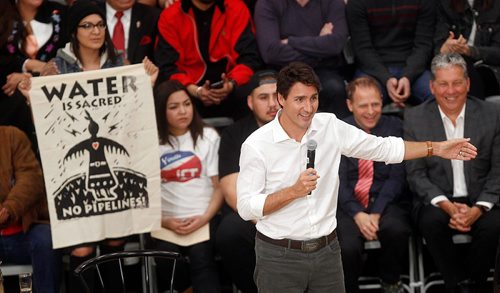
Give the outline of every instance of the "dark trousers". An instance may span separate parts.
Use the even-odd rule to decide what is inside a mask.
[[[237,213],[231,211],[224,217],[219,225],[216,235],[216,248],[221,256],[224,267],[230,274],[233,281],[239,290],[245,293],[257,292],[257,288],[254,282],[253,277],[255,266],[255,238],[256,230],[255,225],[251,222],[244,221]]]
[[[99,266],[100,272],[106,292],[119,292],[123,291],[123,287],[119,263],[116,261],[110,261]],[[79,245],[74,248],[87,246],[93,248],[93,252],[88,255],[79,257],[70,253],[70,271],[73,272],[80,265],[86,261],[96,257],[96,251],[97,245],[99,245],[100,255],[102,255],[124,251],[125,243],[115,246],[110,246],[105,244],[106,240],[99,243],[87,243]],[[89,288],[92,292],[102,287],[98,278],[96,270],[91,269],[82,274]],[[68,279],[68,290],[72,293],[86,293],[86,290],[80,279],[75,274],[71,273]]]
[[[377,253],[377,267],[379,275],[383,282],[392,284],[398,282],[403,271],[402,260],[408,259],[408,239],[411,233],[411,229],[408,211],[396,205],[388,205],[381,216],[377,236],[381,244],[381,248]],[[337,216],[338,224],[337,228],[341,249],[345,280],[346,292],[351,293],[359,291],[358,279],[362,272],[364,260],[363,256],[365,239],[361,233],[353,218],[340,209],[337,209]]]
[[[494,283],[495,289],[494,293],[500,293],[500,237],[499,240],[497,250],[495,266]]]
[[[334,113],[337,117],[341,119],[350,115],[346,102],[346,95],[344,79],[336,70],[328,68],[315,68],[315,71],[321,83],[321,87],[319,103],[319,111],[323,112],[327,112]]]
[[[426,205],[421,208],[418,220],[418,224],[421,235],[424,237],[429,251],[438,269],[442,274],[447,290],[451,293],[455,289],[457,282],[467,279],[472,279],[479,286],[484,286],[490,269],[493,265],[498,241],[498,235],[500,235],[500,209],[495,207],[481,216],[472,226],[471,230],[468,234],[472,235],[472,242],[465,255],[461,255],[458,251],[458,247],[452,241],[453,234],[462,234],[448,226],[450,218],[444,211],[437,207],[430,205]]]
[[[177,263],[175,274],[177,277],[181,273],[187,270],[189,271],[192,286],[194,293],[216,293],[221,291],[219,277],[214,258],[212,240],[210,240],[189,246],[184,247],[168,242],[157,240],[156,245],[156,249],[161,250],[177,252],[181,253],[185,257],[189,257],[189,265],[182,261]],[[159,278],[170,280],[170,278],[172,271],[172,262],[159,259],[157,260],[158,274]],[[187,288],[181,284],[177,282],[178,278],[174,278],[174,287],[181,291]]]
[[[345,292],[343,281],[343,275],[339,244],[336,238],[329,244],[315,252],[308,253],[271,244],[260,239],[256,239],[255,252],[256,250],[256,267],[254,276],[259,292],[264,293],[274,293],[278,292],[295,293],[301,293],[306,292],[310,293],[329,292],[341,293]]]
[[[249,112],[247,104],[247,96],[249,93],[244,92],[244,89],[238,87],[235,91],[227,96],[219,105],[215,105],[205,106],[199,99],[195,98],[194,100],[194,104],[196,107],[198,112],[203,118],[226,117],[232,118],[235,122],[236,121],[246,116]]]

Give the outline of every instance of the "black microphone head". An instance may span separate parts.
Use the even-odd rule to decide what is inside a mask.
[[[312,139],[308,141],[307,144],[307,150],[310,151],[314,151],[317,147],[317,142],[314,140]]]

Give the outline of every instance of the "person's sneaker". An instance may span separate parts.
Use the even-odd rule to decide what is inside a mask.
[[[404,289],[402,284],[399,280],[399,282],[392,284],[382,282],[381,287],[381,292],[384,293],[404,293]]]

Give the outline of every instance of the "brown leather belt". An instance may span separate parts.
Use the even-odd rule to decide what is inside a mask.
[[[336,230],[334,230],[331,234],[318,238],[309,240],[299,241],[301,240],[283,239],[273,239],[263,234],[258,231],[256,233],[256,238],[268,243],[279,246],[288,248],[290,249],[299,250],[303,252],[315,252],[329,244],[337,237]]]

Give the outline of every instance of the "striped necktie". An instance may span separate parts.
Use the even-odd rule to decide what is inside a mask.
[[[373,177],[374,173],[373,166],[373,161],[369,160],[359,159],[358,162],[358,180],[355,186],[354,191],[355,198],[362,204],[365,209],[368,207],[369,197],[369,192],[373,182]],[[369,133],[371,132],[367,131]]]

